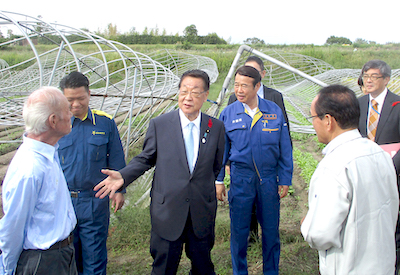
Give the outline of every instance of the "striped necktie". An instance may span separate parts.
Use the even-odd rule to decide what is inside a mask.
[[[376,131],[379,119],[378,104],[373,98],[371,101],[370,116],[369,115],[368,129],[368,138],[373,141],[375,140]]]

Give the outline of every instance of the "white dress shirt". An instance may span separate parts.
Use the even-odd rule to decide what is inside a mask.
[[[258,89],[257,94],[260,98],[264,99],[264,87],[262,83],[259,84],[261,84],[259,90]]]
[[[201,112],[199,112],[199,113],[195,120],[191,121],[184,114],[180,108],[179,110],[179,114],[180,118],[183,137],[187,136],[187,134],[189,127],[188,128],[189,123],[193,122],[194,124],[192,131],[193,135],[194,143],[193,142],[194,147],[193,162],[192,160],[193,165],[192,170],[193,171],[196,164],[199,149],[200,129],[201,116]]]
[[[378,104],[378,112],[380,116],[380,114],[382,109],[387,93],[387,87],[385,87],[384,91],[381,93],[375,98],[372,97],[370,93],[369,96],[369,101],[368,116],[368,120],[366,121],[369,121],[370,112],[372,104],[371,102],[373,98]]]

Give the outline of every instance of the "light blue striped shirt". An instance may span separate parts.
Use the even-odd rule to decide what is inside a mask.
[[[11,162],[4,180],[2,194],[4,216],[0,221],[0,248],[3,252],[0,256],[0,274],[13,274],[15,270],[22,249],[47,249],[55,243],[68,237],[76,224],[76,218],[64,175],[60,166],[57,150],[58,144],[54,146],[24,136],[22,144]]]

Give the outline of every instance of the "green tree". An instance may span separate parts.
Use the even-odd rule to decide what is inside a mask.
[[[198,32],[196,27],[193,23],[192,25],[188,26],[184,29],[184,37],[187,42],[194,44],[197,42],[198,38]]]
[[[131,35],[138,34],[138,32],[137,32],[135,27],[134,27],[130,28],[130,29],[126,35]]]
[[[202,44],[227,44],[227,42],[223,39],[219,37],[218,36],[216,33],[212,33],[205,36],[200,38],[202,38]]]
[[[357,38],[354,42],[354,44],[369,44],[367,40],[361,38]]]
[[[265,44],[264,40],[259,39],[259,38],[254,37],[252,38],[248,38],[242,42],[245,44],[256,45],[258,44],[259,45],[265,45]]]
[[[352,43],[350,39],[343,37],[341,37],[331,36],[327,39],[326,44],[330,45],[337,44],[347,44],[351,45]]]
[[[198,34],[198,32],[196,27],[193,23],[192,25],[188,26],[184,29],[184,36],[197,36]]]

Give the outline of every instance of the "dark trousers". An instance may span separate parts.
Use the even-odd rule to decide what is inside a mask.
[[[185,244],[185,251],[192,264],[190,274],[195,275],[215,275],[214,266],[211,260],[211,253],[214,243],[214,232],[201,239],[197,238],[193,230],[191,219],[189,214],[183,233],[176,241],[169,241],[162,238],[152,230],[150,244],[150,251],[154,260],[153,264],[152,275],[167,275],[176,274],[183,249],[183,244]]]
[[[74,236],[75,255],[78,273],[83,274],[106,275],[107,259],[107,248],[106,243],[108,235],[109,221],[110,214],[109,209],[109,200],[96,198],[93,196],[93,192],[80,192],[77,198],[72,197],[72,202],[74,207],[77,219],[77,224],[73,232]]]
[[[19,258],[17,265],[16,271],[15,275],[73,275],[77,274],[76,266],[75,261],[75,256],[73,244],[72,243],[68,245],[58,249],[48,250],[23,250]]]
[[[395,275],[398,275],[400,268],[400,214],[399,214],[397,222],[396,230],[395,234],[396,246],[396,262]]]
[[[256,204],[254,204],[253,207],[251,217],[250,229],[249,240],[250,243],[256,242],[259,238],[258,237],[258,223],[256,209]]]

